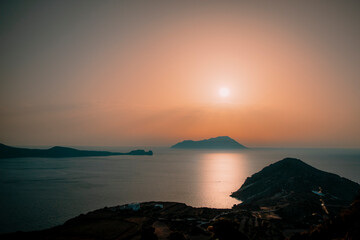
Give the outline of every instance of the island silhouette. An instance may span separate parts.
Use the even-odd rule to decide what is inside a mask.
[[[170,147],[172,148],[187,149],[220,149],[218,150],[225,149],[246,149],[248,148],[233,139],[227,136],[218,136],[218,137],[206,139],[198,141],[189,140],[185,140],[174,145]]]
[[[101,156],[124,155],[153,155],[153,151],[138,150],[134,150],[126,153],[103,151],[80,150],[73,148],[57,146],[47,149],[34,149],[13,147],[2,144],[0,144],[0,158],[14,158],[37,157],[55,158],[76,157],[82,157]]]

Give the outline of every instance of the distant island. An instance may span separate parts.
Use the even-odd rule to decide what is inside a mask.
[[[188,140],[183,141],[171,146],[171,148],[188,149],[246,149],[248,148],[233,139],[227,136],[220,136],[218,137],[212,138],[198,141]]]
[[[47,149],[35,149],[21,148],[13,147],[2,144],[0,144],[0,158],[13,158],[36,157],[56,158],[75,157],[82,157],[101,156],[124,155],[153,155],[153,151],[136,150],[125,153],[116,152],[102,151],[79,150],[77,149],[66,147],[57,146]]]

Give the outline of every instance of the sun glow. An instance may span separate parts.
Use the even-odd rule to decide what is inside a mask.
[[[224,98],[228,97],[230,93],[229,89],[227,87],[223,87],[219,89],[219,95]]]

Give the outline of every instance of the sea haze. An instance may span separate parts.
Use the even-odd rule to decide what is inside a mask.
[[[0,232],[26,231],[46,228],[61,224],[65,221],[82,213],[104,207],[134,202],[153,201],[175,201],[198,207],[229,208],[240,202],[229,195],[240,187],[246,178],[270,164],[286,157],[296,157],[319,169],[340,175],[356,182],[360,183],[360,150],[342,149],[257,149],[226,151],[183,150],[164,148],[153,148],[154,156],[120,156],[69,158],[32,158],[0,159]],[[97,150],[126,151],[130,148],[93,148]]]

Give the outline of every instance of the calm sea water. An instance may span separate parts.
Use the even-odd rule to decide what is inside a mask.
[[[82,213],[104,207],[134,202],[151,201],[175,201],[198,207],[230,208],[234,204],[240,202],[228,196],[241,186],[245,179],[269,164],[287,157],[296,157],[315,167],[325,171],[332,172],[360,183],[360,150],[320,149],[257,149],[242,151],[219,152],[213,151],[173,150],[166,148],[153,148],[155,156],[122,156],[50,159],[44,158],[30,158],[4,159],[0,160],[0,232],[25,231],[42,229],[61,224],[65,221]],[[128,151],[123,148],[109,148],[105,150]]]

